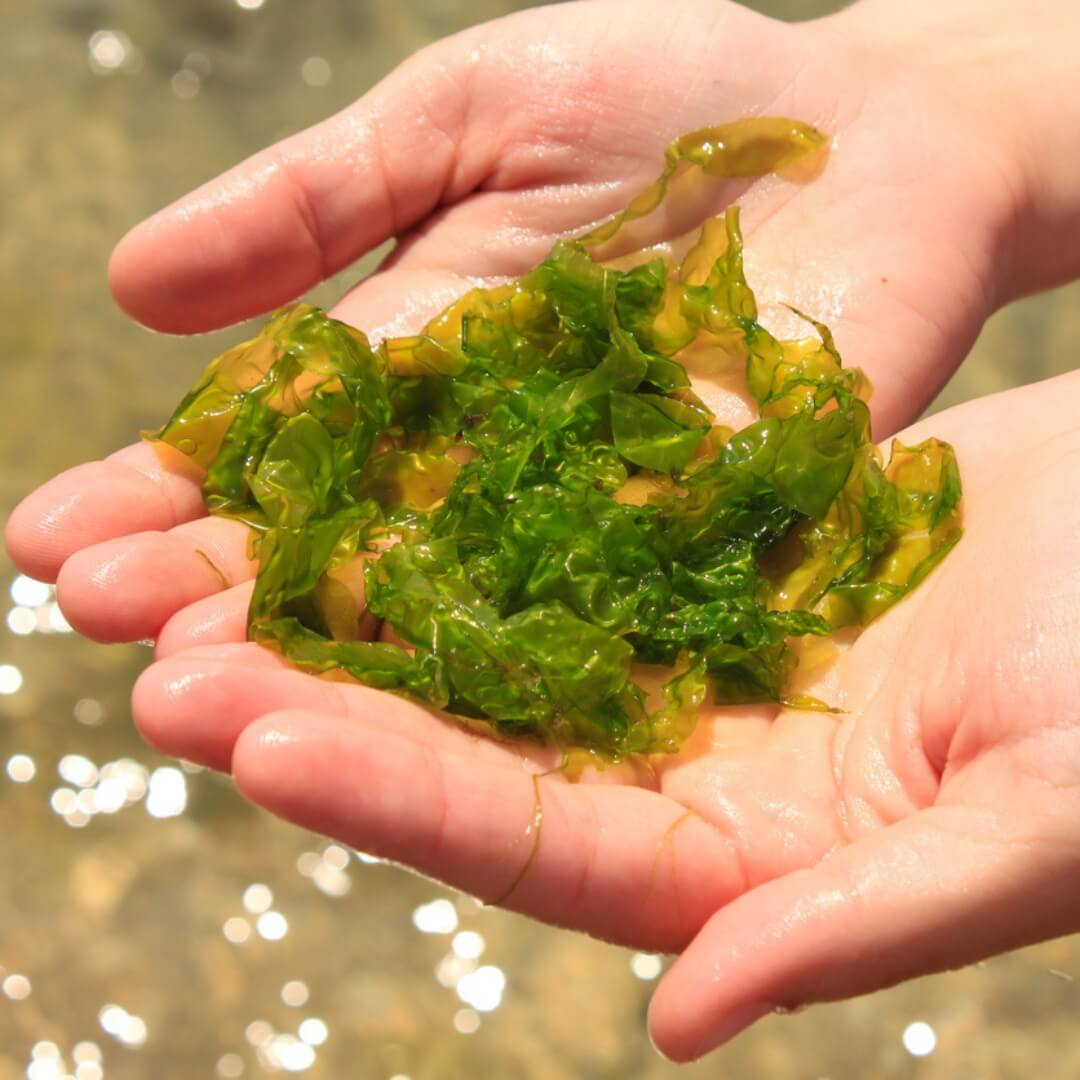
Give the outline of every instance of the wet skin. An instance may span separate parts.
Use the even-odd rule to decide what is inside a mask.
[[[826,172],[808,188],[767,181],[742,192],[750,280],[761,300],[786,301],[830,323],[845,359],[866,369],[878,389],[872,406],[879,437],[909,424],[938,390],[994,306],[1077,272],[1066,260],[1080,215],[1059,172],[1033,165],[1021,98],[1011,127],[967,87],[977,64],[896,46],[862,11],[803,28],[779,25],[734,7],[690,2],[618,11],[605,2],[522,14],[426,49],[348,111],[246,163],[129,234],[113,259],[112,286],[124,307],[147,324],[175,332],[208,329],[281,303],[391,234],[402,240],[383,270],[346,297],[336,314],[378,336],[414,328],[472,282],[521,273],[560,235],[605,217],[648,179],[668,138],[726,115],[762,111],[798,116],[833,133],[837,141]],[[955,444],[965,478],[967,537],[931,581],[872,628],[823,677],[821,692],[847,709],[843,717],[745,710],[711,715],[683,754],[646,768],[609,769],[573,786],[554,774],[539,782],[545,820],[539,850],[506,906],[638,947],[683,952],[656,994],[649,1022],[660,1049],[681,1060],[701,1054],[773,1006],[844,997],[1080,927],[1072,900],[1080,880],[1080,732],[1076,724],[1080,588],[1077,556],[1080,379],[1073,374],[935,416],[931,432]],[[251,573],[242,525],[205,518],[196,481],[141,444],[59,476],[23,503],[7,523],[8,550],[26,574],[57,582],[61,605],[76,628],[103,641],[157,637],[160,658],[135,687],[135,715],[146,737],[165,751],[231,770],[244,794],[288,819],[428,872],[487,899],[501,897],[525,864],[536,832],[532,775],[549,762],[465,733],[394,697],[298,675],[241,640]],[[1023,35],[999,34],[985,48],[995,57],[1026,46]],[[740,50],[767,57],[767,64],[717,65]],[[1050,54],[1041,77],[1065,79]],[[786,333],[778,307],[762,320]]]

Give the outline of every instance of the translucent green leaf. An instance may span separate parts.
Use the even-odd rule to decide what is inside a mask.
[[[610,394],[611,424],[615,447],[623,458],[637,465],[660,472],[681,472],[692,458],[709,427],[708,419],[675,401],[649,394],[634,395],[612,390]]]
[[[303,303],[276,314],[260,335],[215,359],[155,438],[183,452],[203,473],[207,509],[247,522],[258,531],[258,568],[248,622],[249,635],[307,671],[390,690],[504,737],[524,736],[609,757],[679,751],[703,709],[761,701],[788,708],[828,709],[821,700],[790,692],[792,671],[809,638],[869,622],[912,591],[960,539],[960,479],[952,450],[934,439],[911,448],[895,443],[887,466],[872,443],[863,374],[844,367],[827,327],[806,316],[808,336],[780,341],[758,322],[758,305],[746,277],[737,206],[708,221],[678,266],[649,249],[605,265],[592,253],[625,226],[683,190],[680,174],[737,177],[814,164],[825,138],[799,122],[767,118],[702,129],[672,143],[660,178],[624,211],[583,239],[559,242],[540,265],[514,282],[468,291],[415,335],[383,341],[374,351],[362,334]],[[686,365],[729,378],[744,367],[747,394],[760,416],[740,432],[722,428],[691,388]],[[364,641],[377,622],[404,644]]]

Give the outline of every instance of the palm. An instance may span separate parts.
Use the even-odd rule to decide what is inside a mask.
[[[136,714],[146,735],[164,749],[221,767],[230,762],[242,791],[279,814],[532,915],[642,948],[686,951],[654,1005],[654,1031],[671,1052],[685,1057],[732,997],[781,1004],[847,994],[1077,928],[1071,897],[1080,879],[1080,846],[1073,826],[1080,801],[1080,736],[1068,717],[1080,690],[1080,576],[1062,541],[1080,529],[1080,508],[1059,498],[1080,467],[1080,430],[1075,421],[1080,376],[1071,376],[972,404],[935,419],[935,430],[955,443],[965,472],[967,536],[937,573],[818,676],[819,690],[846,710],[843,716],[743,708],[712,711],[679,756],[585,774],[586,784],[569,785],[540,752],[525,753],[470,735],[414,706],[362,688],[331,684],[294,672],[254,646],[195,648],[151,667],[136,691]],[[990,912],[971,932],[957,933],[970,913]],[[538,835],[533,777],[538,774],[542,817]]]
[[[959,410],[935,432],[957,443],[969,491],[969,536],[936,577],[868,633],[825,675],[825,692],[847,715],[722,713],[706,718],[687,751],[649,771],[626,765],[572,787],[553,774],[542,781],[543,826],[536,856],[520,878],[535,840],[533,775],[545,763],[459,731],[403,701],[298,675],[241,641],[251,573],[242,526],[203,516],[197,483],[138,446],[61,476],[26,501],[8,524],[14,558],[38,578],[56,576],[66,613],[75,626],[106,641],[156,637],[165,660],[141,681],[135,701],[143,730],[164,749],[234,771],[246,792],[287,817],[436,874],[524,911],[647,948],[680,949],[700,934],[657,999],[657,1031],[674,1053],[689,1054],[741,979],[772,1003],[846,992],[917,970],[895,960],[861,983],[824,971],[821,950],[846,936],[872,944],[884,918],[938,929],[955,916],[954,897],[979,884],[972,846],[1011,845],[1043,807],[1040,785],[1068,783],[1066,731],[1037,726],[1076,698],[1075,663],[1034,648],[1016,656],[1015,626],[1065,641],[1062,558],[1044,529],[1007,549],[1012,522],[1037,521],[1070,471],[1060,446],[1035,485],[1018,478],[1008,496],[994,486],[1007,450],[1026,469],[1023,430],[1048,435],[1046,389]],[[153,326],[203,330],[283,302],[392,233],[404,238],[387,266],[345,298],[336,314],[375,333],[409,331],[476,280],[521,273],[556,239],[616,210],[653,175],[664,143],[679,132],[730,116],[766,111],[811,120],[838,138],[827,171],[809,187],[762,181],[742,195],[750,279],[774,325],[786,301],[831,324],[843,353],[873,377],[878,430],[893,430],[919,413],[970,343],[1001,289],[993,262],[1010,188],[973,123],[901,65],[866,53],[827,26],[785,27],[736,8],[687,1],[679,5],[589,3],[531,13],[458,37],[415,59],[348,114],[262,158],[125,241],[114,265],[114,285],[124,305]],[[798,897],[809,914],[779,932],[759,971],[743,971],[732,941],[787,915]],[[1015,944],[1025,934],[1009,926],[973,952]],[[945,947],[922,968],[966,958]],[[983,601],[990,552],[1002,565]],[[1013,447],[994,441],[1007,412]],[[687,224],[671,221],[654,239],[672,239]],[[201,552],[234,584],[225,592]],[[1076,433],[1061,436],[1076,465]],[[257,679],[236,676],[247,665],[262,668]],[[899,144],[909,120],[918,141]],[[688,987],[699,1004],[681,1008]]]

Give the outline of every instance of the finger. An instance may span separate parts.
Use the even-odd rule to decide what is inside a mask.
[[[179,609],[168,620],[157,635],[155,652],[158,659],[164,659],[196,647],[221,645],[246,641],[248,611],[254,586],[252,580],[195,601]]]
[[[89,462],[65,471],[28,496],[14,509],[7,523],[5,540],[13,562],[27,575],[43,581],[55,581],[62,565],[72,555],[85,547],[134,532],[169,529],[205,513],[198,478],[186,457],[168,446],[139,442],[101,461]]]
[[[468,732],[457,725],[403,699],[355,683],[318,678],[293,669],[278,655],[251,642],[230,645],[202,646],[157,662],[141,674],[133,693],[133,716],[145,739],[162,752],[220,769],[228,769],[236,740],[249,724],[278,709],[305,709],[323,712],[360,727],[376,723],[382,729],[399,732],[442,750],[456,750],[476,756],[478,760],[501,758],[506,753],[499,743]],[[541,751],[544,768],[557,760],[549,752]]]
[[[465,82],[457,70],[458,49],[442,42],[403,65],[348,110],[253,157],[133,229],[116,248],[110,267],[110,283],[117,301],[132,316],[153,328],[174,332],[202,331],[234,322],[285,302],[425,216],[443,199],[454,199],[481,181],[491,149],[471,159],[458,147],[468,109]]]
[[[334,683],[303,675],[289,668],[279,655],[253,644],[239,644],[228,647],[204,647],[155,663],[139,676],[132,693],[132,712],[135,723],[145,740],[163,753],[228,772],[238,735],[259,716],[278,707],[305,706],[335,714],[346,711],[340,689]]]
[[[247,641],[196,645],[185,651],[184,658],[190,660],[202,659],[227,662],[239,668],[260,669],[277,669],[295,672],[287,660],[274,650]]]
[[[98,544],[73,554],[64,564],[57,580],[57,599],[67,619],[75,629],[92,639],[109,642],[155,639],[165,624],[179,609],[252,577],[256,565],[248,557],[248,528],[241,523],[222,518],[201,518],[165,532],[143,532]]]
[[[679,949],[711,911],[740,892],[743,886],[733,846],[713,828],[658,793],[626,786],[569,784],[554,776],[538,778],[508,754],[487,763],[467,753],[448,751],[376,723],[377,711],[365,720],[287,710],[264,717],[241,733],[232,759],[237,787],[252,801],[297,824],[394,861],[399,861],[474,895],[543,920],[650,949]]]
[[[676,1061],[689,1061],[709,1052],[770,1011],[859,995],[917,976],[957,966],[1067,930],[1076,878],[1076,853],[1043,840],[1028,845],[1008,836],[995,812],[935,805],[837,852],[812,869],[796,872],[753,889],[715,914],[663,980],[650,1007],[650,1031],[659,1050]],[[1046,882],[1060,882],[1061,888],[1045,889]]]

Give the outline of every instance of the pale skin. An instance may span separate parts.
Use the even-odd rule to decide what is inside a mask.
[[[62,474],[25,500],[7,523],[8,550],[24,572],[53,581],[70,622],[100,641],[157,638],[159,660],[139,680],[133,701],[139,729],[161,750],[231,771],[245,796],[284,817],[533,916],[640,948],[680,953],[652,1000],[649,1028],[660,1050],[679,1061],[701,1056],[773,1008],[846,997],[1080,928],[1080,713],[1080,499],[1080,373],[962,406],[900,434],[908,442],[933,434],[954,443],[964,476],[967,536],[935,574],[819,676],[820,690],[843,715],[740,709],[709,712],[681,755],[567,779],[556,772],[539,780],[544,822],[536,855],[517,884],[535,840],[533,775],[548,766],[544,756],[474,736],[391,695],[302,675],[241,639],[251,574],[242,526],[204,517],[197,479],[142,444]],[[1080,126],[1062,114],[1078,91],[1072,4],[917,5],[872,0],[828,21],[790,28],[714,0],[572,4],[502,20],[424,50],[345,113],[260,155],[134,230],[117,249],[110,276],[119,302],[144,323],[179,333],[216,327],[282,303],[393,234],[403,240],[387,267],[352,292],[334,313],[374,335],[412,329],[473,281],[523,272],[560,236],[611,214],[654,174],[663,145],[677,133],[733,116],[763,112],[804,118],[836,137],[828,167],[812,185],[767,180],[742,193],[749,276],[771,325],[787,333],[776,304],[787,301],[829,323],[844,357],[871,375],[878,436],[908,425],[941,386],[995,306],[1080,273],[1080,198],[1068,162],[1080,160]],[[1037,66],[1038,90],[1022,81]]]

